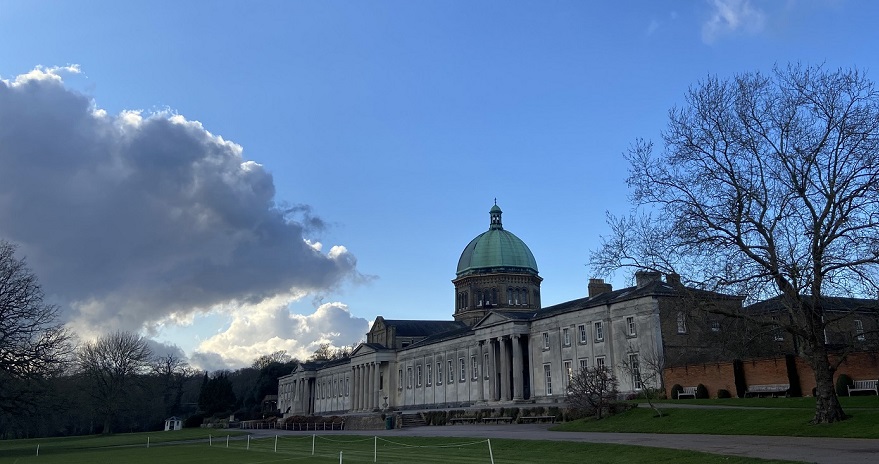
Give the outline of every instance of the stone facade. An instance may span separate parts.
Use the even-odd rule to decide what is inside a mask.
[[[642,369],[649,365],[645,360],[664,357],[663,336],[678,313],[686,309],[688,298],[695,290],[683,288],[674,274],[664,280],[658,272],[638,272],[635,286],[618,290],[598,279],[590,280],[586,297],[547,307],[540,307],[540,279],[534,257],[524,243],[502,227],[501,210],[495,205],[490,212],[490,230],[472,240],[463,251],[453,283],[455,290],[455,321],[388,320],[377,316],[365,341],[344,359],[321,363],[301,363],[292,374],[279,378],[278,408],[285,416],[317,414],[322,415],[367,413],[377,411],[477,406],[492,407],[532,403],[563,403],[568,381],[581,368],[602,366],[615,373],[622,393],[634,392],[644,387],[632,374],[632,367]],[[700,301],[721,305],[741,305],[741,300],[714,293],[698,292]]]

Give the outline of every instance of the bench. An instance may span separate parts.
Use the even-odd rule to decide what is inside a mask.
[[[762,397],[764,394],[772,397],[783,396],[787,396],[790,388],[790,384],[765,384],[763,385],[749,385],[745,394],[745,397],[752,396]]]
[[[475,422],[477,418],[473,416],[467,416],[465,417],[460,417],[450,418],[448,421],[449,424],[469,423],[470,424],[475,423]]]
[[[511,423],[512,421],[512,417],[486,417],[482,418],[482,423],[488,423],[493,422],[497,424],[502,422],[507,423]]]
[[[695,399],[696,397],[697,387],[693,386],[691,387],[683,387],[682,391],[678,392],[677,399],[679,399],[683,396],[689,396]]]
[[[853,385],[847,386],[848,391],[848,395],[851,396],[852,392],[863,391],[871,391],[879,395],[879,388],[877,388],[877,383],[879,383],[879,380],[854,380]]]
[[[556,416],[520,416],[519,418],[521,422],[525,423],[530,422],[536,422],[540,423],[548,421],[548,422],[553,423],[555,422]]]

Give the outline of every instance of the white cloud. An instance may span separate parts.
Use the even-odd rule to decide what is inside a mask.
[[[190,358],[197,367],[209,370],[246,366],[262,354],[283,350],[295,358],[306,359],[324,342],[336,347],[350,346],[364,339],[369,326],[369,321],[352,315],[345,304],[337,302],[322,304],[310,315],[292,314],[287,308],[287,301],[281,298],[240,309],[233,314],[228,329],[201,342],[196,351]],[[221,356],[208,356],[207,353],[219,353]]]
[[[702,36],[703,42],[710,44],[722,36],[742,32],[749,34],[758,34],[764,29],[766,21],[766,15],[764,11],[752,5],[751,0],[709,0],[712,10],[710,17],[702,26]]]
[[[66,87],[61,74],[81,72],[77,65],[52,68],[41,67],[0,84],[0,236],[19,245],[19,250],[37,274],[48,297],[64,307],[71,326],[85,338],[115,330],[147,331],[162,324],[191,323],[193,316],[223,308],[241,322],[250,321],[261,327],[265,313],[238,315],[239,308],[259,308],[264,301],[274,305],[309,292],[326,292],[348,279],[359,280],[355,257],[340,245],[323,254],[314,235],[325,226],[307,205],[288,206],[276,201],[273,177],[260,163],[242,158],[242,147],[207,131],[200,123],[168,110],[152,113],[132,109],[111,116],[89,98]],[[257,346],[259,337],[272,338],[259,332],[247,333],[247,346]],[[242,342],[216,340],[213,346],[238,347]],[[232,333],[246,333],[236,325]]]

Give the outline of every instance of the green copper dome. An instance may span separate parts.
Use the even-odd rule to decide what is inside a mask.
[[[489,230],[476,237],[466,246],[459,260],[457,268],[457,277],[467,276],[465,275],[504,272],[519,272],[537,275],[538,271],[536,260],[527,245],[520,239],[512,233],[503,229],[501,219],[502,210],[495,204],[490,211],[491,222]]]

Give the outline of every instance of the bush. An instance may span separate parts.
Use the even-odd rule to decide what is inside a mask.
[[[678,399],[678,395],[683,391],[683,387],[679,384],[674,384],[671,388],[671,393],[672,399]]]
[[[719,389],[717,393],[717,397],[722,399],[723,398],[731,398],[731,394],[728,390],[724,389]]]
[[[835,387],[837,396],[848,396],[848,391],[847,387],[853,385],[853,381],[850,376],[844,374],[840,374],[837,379]]]
[[[184,420],[184,428],[195,428],[200,427],[204,420],[204,416],[200,414],[196,414],[191,416],[190,416]]]
[[[695,395],[697,399],[705,399],[709,398],[709,394],[708,389],[701,383],[697,385],[696,394],[697,395]]]

